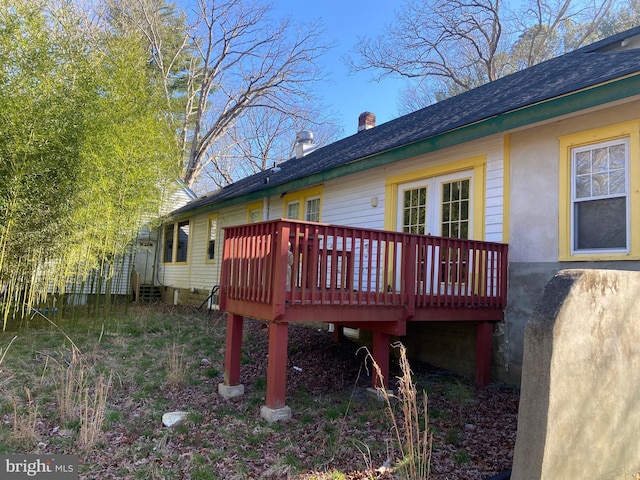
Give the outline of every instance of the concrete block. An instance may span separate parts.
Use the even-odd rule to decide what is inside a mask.
[[[512,480],[548,480],[585,478],[613,480],[635,478],[640,469],[640,415],[636,414],[640,400],[640,301],[640,274],[636,272],[604,270],[566,270],[558,273],[547,285],[526,327],[520,404]]]
[[[172,412],[168,412],[162,415],[162,423],[167,427],[171,428],[182,424],[188,419],[189,413],[184,411],[176,411]]]
[[[232,386],[227,385],[221,382],[218,386],[218,391],[219,395],[226,399],[228,399],[244,395],[244,385],[241,384]]]
[[[386,399],[384,393],[379,389],[371,387],[366,388],[366,393],[368,397],[375,399],[382,402],[386,401]],[[393,396],[393,391],[391,390],[387,390],[386,393],[388,397]]]
[[[265,405],[261,407],[260,415],[269,423],[273,423],[277,421],[283,421],[290,420],[292,415],[291,413],[291,409],[287,406],[275,409],[271,409]]]

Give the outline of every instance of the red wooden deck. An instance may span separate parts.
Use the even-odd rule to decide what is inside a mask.
[[[267,384],[267,407],[275,409],[284,406],[287,330],[288,322],[317,321],[370,330],[373,334],[373,354],[386,379],[388,372],[389,335],[405,335],[407,321],[477,321],[476,383],[487,384],[490,378],[492,322],[502,320],[506,303],[507,244],[455,239],[289,220],[279,220],[225,228],[223,258],[220,286],[220,308],[229,313],[225,370],[225,385],[239,385],[240,340],[243,316],[270,322],[269,361]]]

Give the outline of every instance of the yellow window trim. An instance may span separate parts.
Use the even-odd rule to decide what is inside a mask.
[[[560,150],[559,155],[559,261],[599,261],[622,260],[640,260],[640,120],[630,121],[559,137]],[[629,197],[630,253],[583,254],[571,254],[571,181],[571,149],[578,147],[623,138],[629,138]]]
[[[262,200],[248,204],[247,207],[247,223],[251,223],[251,212],[256,210],[260,210],[263,215],[264,204]],[[262,214],[261,217],[259,221],[263,221],[263,216]]]
[[[384,229],[394,232],[397,228],[397,205],[398,185],[406,183],[454,173],[466,170],[473,170],[474,181],[473,196],[473,216],[472,239],[484,240],[485,210],[485,188],[486,154],[443,164],[436,165],[386,178],[385,187],[385,200]]]
[[[306,202],[309,197],[320,197],[320,221],[322,214],[322,197],[323,185],[316,186],[306,189],[288,193],[283,196],[283,213],[282,217],[286,219],[287,213],[287,208],[288,204],[298,201],[300,204],[300,213],[301,217],[300,220],[304,220],[306,217]]]
[[[218,256],[220,244],[219,239],[220,226],[219,221],[219,216],[217,212],[208,216],[207,220],[207,224],[205,252],[205,263],[210,264],[216,263]],[[212,221],[216,221],[216,229],[214,251],[214,258],[210,260],[208,252],[209,246],[211,225]]]

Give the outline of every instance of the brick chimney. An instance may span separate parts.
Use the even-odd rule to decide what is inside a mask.
[[[358,119],[358,132],[369,129],[375,127],[376,123],[376,117],[374,113],[368,112],[363,112]]]

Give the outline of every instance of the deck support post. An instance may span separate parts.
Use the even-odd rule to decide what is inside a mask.
[[[388,388],[389,382],[389,334],[380,332],[373,331],[373,359],[378,365],[383,378],[380,378],[375,369],[374,370],[372,378],[372,385],[373,389],[382,388]]]
[[[491,379],[491,360],[492,352],[493,324],[490,322],[478,322],[476,328],[476,357],[475,361],[476,365],[475,372],[475,382],[477,386],[485,386],[489,384]]]
[[[333,342],[336,343],[340,343],[345,340],[344,339],[344,330],[343,326],[336,324],[334,324],[333,337]]]
[[[240,384],[240,372],[243,324],[243,316],[235,314],[229,313],[227,319],[225,360],[224,383],[218,384],[218,391],[220,395],[226,398],[230,398],[242,395],[244,392],[244,386]]]
[[[291,410],[285,404],[287,365],[288,323],[271,323],[269,329],[269,337],[267,377],[266,405],[261,408],[261,416],[270,422],[281,420],[287,420],[291,418]]]

